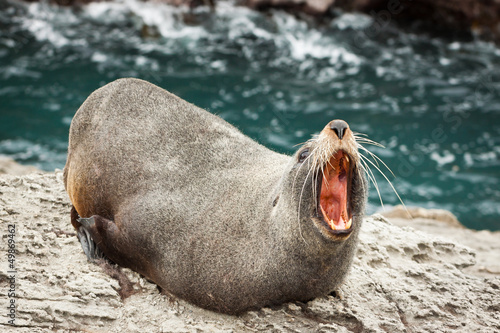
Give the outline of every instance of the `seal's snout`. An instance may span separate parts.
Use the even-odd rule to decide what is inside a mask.
[[[341,120],[337,119],[339,120],[333,120],[329,125],[331,130],[333,130],[339,139],[342,140],[343,137],[346,132],[349,128],[348,124],[345,121]]]
[[[325,235],[336,240],[342,239],[346,239],[353,230],[353,210],[352,206],[353,179],[356,175],[356,167],[359,160],[356,139],[347,122],[343,120],[337,119],[329,122],[323,129],[315,142],[316,146],[314,150],[313,158],[319,176],[316,183],[317,189],[317,206],[315,219],[313,220],[323,233]]]

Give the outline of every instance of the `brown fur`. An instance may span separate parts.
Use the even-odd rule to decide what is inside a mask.
[[[168,292],[205,308],[227,313],[239,313],[247,309],[294,300],[306,301],[329,293],[340,284],[348,272],[355,250],[366,198],[366,179],[357,165],[354,170],[351,189],[351,205],[353,213],[352,233],[344,235],[333,234],[317,221],[318,217],[315,185],[322,166],[337,149],[343,149],[357,159],[357,150],[354,138],[348,129],[343,140],[337,139],[328,126],[316,137],[306,143],[291,157],[273,152],[255,142],[221,119],[147,82],[135,79],[122,79],[109,84],[93,93],[75,114],[70,130],[68,158],[64,172],[66,188],[77,213],[83,217],[94,217],[95,223],[89,231],[101,251],[115,263],[135,270],[152,280]],[[301,153],[309,149],[310,157],[300,162]]]

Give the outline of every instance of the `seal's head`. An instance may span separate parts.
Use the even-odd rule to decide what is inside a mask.
[[[333,120],[324,127],[320,134],[308,141],[296,152],[284,178],[284,187],[291,191],[290,203],[287,208],[297,210],[299,225],[299,230],[302,236],[307,230],[314,230],[313,234],[318,235],[328,241],[344,241],[359,229],[366,199],[367,182],[362,168],[356,138],[346,122],[342,120]]]

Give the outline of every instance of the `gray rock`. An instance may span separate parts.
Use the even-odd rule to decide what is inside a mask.
[[[351,271],[342,287],[335,295],[312,300],[306,304],[292,303],[277,307],[248,312],[240,316],[223,315],[200,309],[174,297],[160,293],[156,287],[134,272],[123,269],[137,292],[125,300],[120,299],[118,281],[106,274],[101,267],[87,262],[70,224],[69,215],[70,204],[62,184],[60,172],[17,177],[8,175],[0,175],[0,208],[8,208],[16,213],[0,215],[0,234],[2,244],[6,244],[9,223],[16,225],[15,241],[17,249],[16,272],[16,327],[9,326],[3,313],[0,328],[1,332],[64,332],[69,330],[103,332],[358,332],[500,332],[500,274],[493,272],[486,273],[476,268],[479,257],[483,266],[492,267],[498,263],[500,234],[486,231],[477,232],[462,228],[454,228],[438,221],[422,220],[386,219],[379,215],[367,217],[360,236],[361,242]],[[2,256],[0,279],[1,310],[6,312],[8,285],[6,271],[6,258]],[[408,225],[433,227],[449,238],[416,230]],[[471,239],[466,245],[458,239]],[[15,186],[21,179],[23,186]],[[456,229],[461,233],[449,233]]]

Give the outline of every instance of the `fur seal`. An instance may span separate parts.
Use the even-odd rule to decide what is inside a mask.
[[[86,254],[92,260],[101,253],[118,265],[137,271],[170,293],[206,309],[237,315],[245,310],[292,301],[306,301],[332,292],[343,280],[351,264],[355,251],[366,199],[367,180],[362,170],[355,136],[345,121],[333,120],[316,136],[302,145],[292,157],[276,153],[257,143],[223,120],[150,83],[137,79],[119,79],[93,92],[75,114],[70,127],[68,155],[64,173],[65,186],[73,205],[71,219]]]

